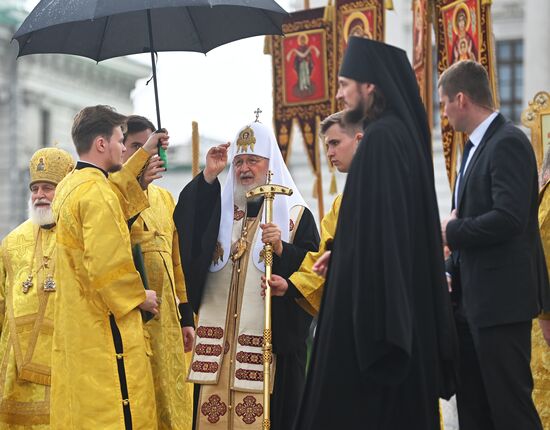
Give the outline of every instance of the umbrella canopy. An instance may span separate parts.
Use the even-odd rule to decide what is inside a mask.
[[[19,45],[18,57],[31,54],[46,53],[72,54],[100,61],[116,57],[141,53],[151,53],[151,58],[158,129],[161,129],[161,123],[154,53],[162,51],[191,51],[205,53],[221,45],[244,38],[259,35],[282,34],[282,22],[287,13],[273,0],[41,0],[28,16],[14,35]],[[166,154],[159,146],[159,154],[167,166]]]
[[[274,0],[42,0],[32,11],[14,35],[19,45],[19,56],[41,53],[57,53],[78,55],[98,61],[131,54],[166,51],[191,51],[205,53],[223,44],[247,37],[271,34],[282,34],[281,28],[283,20],[287,14]],[[149,33],[148,10],[150,17],[151,35],[154,42],[152,47]]]

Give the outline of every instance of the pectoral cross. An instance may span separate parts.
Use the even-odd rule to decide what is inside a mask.
[[[27,294],[29,290],[33,285],[32,278],[33,280],[33,276],[32,275],[28,275],[27,279],[23,282],[22,283],[22,292],[25,294]]]
[[[255,122],[259,122],[259,116],[262,112],[263,111],[259,108],[257,108],[255,112],[254,110],[254,114],[256,115]]]

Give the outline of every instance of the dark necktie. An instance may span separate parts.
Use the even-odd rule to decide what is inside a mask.
[[[459,195],[460,191],[461,186],[462,188],[463,182],[463,177],[465,170],[467,159],[468,161],[469,154],[473,146],[473,144],[470,139],[468,139],[463,152],[459,174],[459,189],[457,189],[457,195]]]

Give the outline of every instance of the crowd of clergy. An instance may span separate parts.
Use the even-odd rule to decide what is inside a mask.
[[[351,37],[340,71],[337,97],[345,108],[320,121],[320,135],[331,165],[347,175],[346,185],[318,226],[283,160],[273,129],[258,117],[239,128],[233,141],[208,149],[204,169],[182,188],[177,203],[168,191],[154,184],[166,169],[158,151],[169,147],[169,135],[140,115],[125,116],[107,105],[87,106],[75,116],[71,132],[78,159],[56,147],[38,149],[29,161],[29,218],[3,238],[0,248],[0,430],[46,429],[67,430],[264,430],[264,299],[269,284],[272,301],[273,355],[271,361],[270,429],[277,430],[443,430],[440,402],[456,395],[461,430],[550,430],[550,289],[546,256],[550,257],[550,156],[539,173],[528,137],[495,110],[487,74],[481,65],[469,60],[456,63],[442,75],[437,87],[448,123],[468,136],[453,192],[452,214],[441,222],[435,194],[430,130],[413,71],[404,51],[381,42]],[[247,198],[247,192],[268,182],[293,189],[292,196],[275,196],[272,222],[266,222],[264,197]],[[265,243],[273,246],[273,274],[266,280]],[[228,169],[224,186],[217,177]]]

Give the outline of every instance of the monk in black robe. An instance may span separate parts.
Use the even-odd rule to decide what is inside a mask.
[[[404,51],[379,42],[355,37],[350,39],[340,72],[338,97],[344,101],[350,120],[365,118],[364,136],[353,160],[344,191],[328,272],[311,363],[295,429],[436,430],[440,424],[438,398],[453,395],[456,336],[452,322],[451,306],[444,274],[443,251],[434,183],[428,123],[414,75]]]
[[[261,427],[263,409],[261,405],[263,381],[262,361],[249,361],[261,353],[261,344],[254,344],[254,340],[261,341],[258,332],[247,332],[251,326],[241,321],[253,321],[252,311],[259,318],[260,334],[263,329],[263,311],[261,293],[261,255],[257,255],[257,243],[270,241],[274,247],[273,272],[286,278],[298,269],[306,253],[318,249],[319,237],[313,216],[307,208],[284,163],[272,132],[268,127],[256,122],[242,129],[232,147],[233,157],[226,184],[222,191],[217,177],[228,162],[228,144],[211,149],[208,154],[205,170],[192,180],[181,192],[174,216],[180,239],[181,256],[190,303],[199,317],[194,355],[189,379],[201,387],[195,419],[201,423],[199,428],[232,428],[231,423],[252,429]],[[271,402],[271,428],[275,430],[288,430],[292,426],[305,381],[306,343],[312,318],[295,301],[301,294],[295,289],[282,297],[272,297],[272,319],[273,349],[276,359],[274,386]],[[263,199],[247,202],[239,198],[239,194],[266,182],[267,166],[273,173],[273,182],[293,188],[294,193],[291,197],[277,196],[274,202],[274,224],[261,224]],[[216,301],[225,294],[229,294],[228,305],[218,306]],[[244,301],[258,297],[255,310]],[[217,381],[209,377],[221,367]],[[243,222],[247,227],[246,234],[236,234],[240,231]],[[217,349],[220,353],[218,360],[212,358]],[[221,315],[218,325],[214,324],[217,314]],[[261,374],[259,384],[253,378]],[[209,345],[208,353],[202,345]],[[219,336],[220,348],[215,343]],[[229,271],[224,279],[223,270]]]

